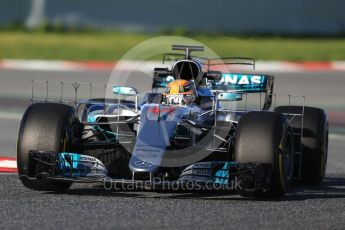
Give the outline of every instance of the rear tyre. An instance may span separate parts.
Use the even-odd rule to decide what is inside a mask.
[[[303,184],[314,185],[319,185],[324,177],[326,168],[328,151],[328,123],[326,113],[322,109],[311,107],[304,107],[303,134],[302,138],[297,140],[296,146],[302,145],[302,153],[301,176],[301,181]],[[303,106],[280,106],[275,109],[276,112],[283,113],[302,114],[303,110]],[[291,125],[295,133],[301,133],[302,122],[301,117],[296,117],[291,121]]]
[[[68,189],[72,184],[69,182],[55,182],[44,180],[32,180],[21,176],[35,177],[38,172],[34,169],[29,169],[29,151],[33,150],[61,152],[71,150],[71,146],[70,141],[71,137],[70,132],[73,126],[80,125],[79,121],[75,114],[74,108],[68,105],[52,103],[36,103],[28,107],[23,116],[20,126],[17,143],[17,165],[20,178],[25,187],[37,190],[45,190],[60,191]]]
[[[293,172],[294,165],[293,154],[293,140],[292,131],[287,122],[286,118],[281,114],[273,112],[249,112],[240,118],[236,132],[236,136],[234,152],[235,161],[246,164],[251,164],[268,165],[268,173],[271,179],[269,183],[269,188],[266,190],[247,189],[245,183],[239,191],[241,196],[269,197],[274,198],[281,197],[287,191]]]

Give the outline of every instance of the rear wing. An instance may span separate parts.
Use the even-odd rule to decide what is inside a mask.
[[[244,92],[249,93],[254,92],[252,93],[259,92],[267,92],[272,91],[273,85],[274,76],[269,75],[255,74],[230,73],[223,73],[221,79],[217,81],[213,80],[214,81],[208,81],[210,86],[212,90],[224,91],[229,92],[229,91],[234,92]]]
[[[219,80],[208,78],[208,84],[211,89],[215,91],[232,92],[254,93],[263,92],[267,92],[268,94],[272,94],[274,80],[274,76],[270,75],[258,74],[253,74],[231,73],[225,73],[221,74],[221,78]],[[171,82],[175,80],[172,72],[167,68],[155,68],[152,86],[152,89],[163,88],[167,86]]]
[[[273,88],[274,82],[274,75],[254,74],[228,73],[223,73],[221,79],[217,81],[215,80],[207,82],[212,91],[216,93],[233,92],[237,94],[260,93],[264,93],[265,95],[264,105],[263,109],[266,110],[270,108],[272,103]]]

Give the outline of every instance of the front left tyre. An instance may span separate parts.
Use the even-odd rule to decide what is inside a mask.
[[[258,165],[262,166],[262,171],[259,173],[266,172],[269,174],[267,181],[268,181],[268,188],[264,191],[255,187],[257,182],[254,175],[254,183],[246,184],[248,183],[242,183],[241,189],[238,190],[241,196],[247,196],[274,198],[278,198],[285,194],[288,188],[293,175],[294,162],[293,143],[293,135],[292,130],[287,121],[286,117],[279,113],[263,111],[255,111],[253,112],[249,112],[240,118],[236,132],[236,136],[234,152],[235,161],[241,164],[250,165]],[[240,176],[239,180],[243,182],[245,178]]]
[[[319,108],[303,106],[280,106],[274,109],[277,113],[294,114],[303,114],[303,120],[301,116],[295,116],[290,123],[295,133],[302,133],[302,138],[295,138],[296,146],[301,146],[302,157],[300,181],[302,184],[309,185],[319,185],[324,177],[325,175],[328,152],[328,137],[329,133],[327,116],[324,110]]]

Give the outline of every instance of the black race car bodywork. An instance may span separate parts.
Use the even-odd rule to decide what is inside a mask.
[[[20,178],[28,188],[48,190],[62,190],[68,188],[72,182],[102,182],[107,188],[130,185],[139,188],[152,188],[212,189],[217,188],[238,190],[242,195],[267,196],[277,197],[285,193],[291,181],[319,184],[324,174],[327,156],[328,128],[326,115],[321,109],[305,107],[303,96],[299,107],[290,105],[293,95],[286,96],[290,104],[270,109],[277,96],[273,92],[274,76],[262,74],[248,74],[212,71],[212,67],[220,65],[241,64],[255,66],[255,60],[242,58],[208,59],[190,56],[192,51],[202,51],[203,47],[185,46],[173,46],[174,50],[185,50],[184,58],[173,63],[172,68],[155,68],[153,74],[152,92],[139,94],[135,88],[123,86],[112,86],[116,99],[93,99],[76,102],[74,107],[61,103],[43,102],[33,103],[24,114],[18,137],[18,167]],[[188,105],[168,103],[161,91],[174,79],[183,79],[191,81],[195,86],[197,96],[194,103]],[[247,98],[254,95],[258,99],[259,109],[254,111],[247,108]],[[233,105],[242,101],[246,105],[240,109],[226,104]],[[78,83],[74,83],[75,89],[78,89]]]

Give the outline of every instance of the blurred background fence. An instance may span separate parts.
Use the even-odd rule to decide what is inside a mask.
[[[216,0],[212,1],[206,0],[129,0],[125,1],[103,0],[96,1],[92,0],[0,0],[0,26],[6,26],[16,24],[22,24],[29,28],[45,23],[69,27],[87,27],[134,31],[150,32],[175,30],[177,29],[190,31],[219,32],[237,34],[269,34],[301,36],[309,35],[330,36],[339,36],[345,34],[345,0],[262,0],[258,1],[252,0]]]

